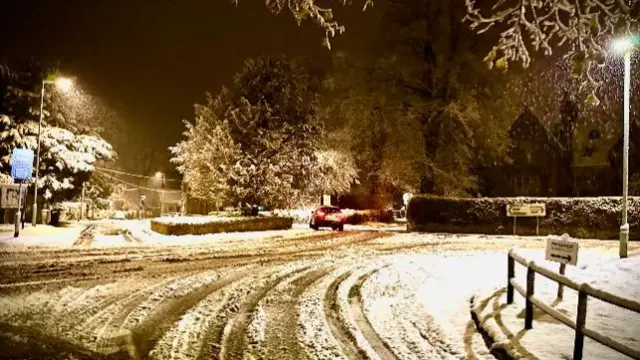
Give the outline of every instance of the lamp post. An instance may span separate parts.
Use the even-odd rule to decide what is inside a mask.
[[[41,94],[41,99],[39,120],[37,138],[36,165],[36,169],[34,189],[34,194],[32,212],[32,226],[36,226],[37,222],[37,200],[39,176],[40,155],[41,139],[41,135],[43,118],[45,87],[48,84],[53,84],[63,91],[68,91],[74,85],[71,79],[63,77],[59,77],[54,79],[49,78],[42,81]]]
[[[624,90],[623,113],[623,171],[622,175],[623,187],[623,199],[621,220],[622,224],[620,228],[620,241],[619,254],[620,258],[626,258],[629,238],[628,209],[628,162],[629,140],[630,95],[630,90],[631,56],[637,42],[637,37],[624,37],[614,41],[612,45],[613,50],[619,54],[623,54],[624,62]]]

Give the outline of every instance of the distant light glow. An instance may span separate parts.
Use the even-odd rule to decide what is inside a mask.
[[[614,40],[612,43],[612,50],[617,53],[620,54],[625,54],[633,49],[634,45],[634,40],[630,37],[625,37]]]
[[[156,172],[155,177],[158,179],[162,179],[163,175],[163,173],[161,172]]]
[[[73,82],[71,79],[63,77],[58,77],[54,82],[57,88],[63,91],[63,92],[67,92],[73,88]]]

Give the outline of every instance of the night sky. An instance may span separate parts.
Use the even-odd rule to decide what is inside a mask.
[[[143,140],[162,153],[160,167],[168,167],[168,146],[179,140],[183,130],[182,119],[191,118],[193,102],[204,100],[204,91],[218,92],[222,85],[229,84],[245,59],[253,56],[285,53],[292,56],[308,56],[328,64],[333,51],[342,51],[358,57],[373,47],[379,34],[382,10],[380,5],[363,12],[361,2],[345,8],[335,8],[335,18],[347,26],[347,32],[334,39],[332,53],[320,45],[324,32],[309,20],[299,27],[289,11],[273,16],[260,0],[241,0],[237,7],[227,0],[105,0],[101,1],[71,0],[0,0],[0,55],[11,59],[30,58],[58,63],[61,70],[77,78],[78,83],[91,94],[99,97],[117,112],[122,120],[139,129],[130,137],[132,141]],[[120,158],[126,157],[126,149],[119,148]],[[133,171],[131,162],[123,161],[123,165]]]

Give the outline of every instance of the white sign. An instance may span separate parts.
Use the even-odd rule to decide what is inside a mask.
[[[578,254],[579,246],[578,242],[568,240],[568,236],[563,236],[563,239],[548,239],[546,244],[545,257],[546,260],[558,262],[563,264],[576,265],[578,260]]]
[[[19,184],[4,184],[1,186],[0,203],[0,208],[6,208],[17,209],[19,206]],[[22,187],[23,199],[27,189],[26,185]]]
[[[546,207],[544,203],[537,203],[533,204],[512,205],[508,204],[506,207],[506,212],[508,217],[542,217],[546,216]]]
[[[326,206],[330,206],[331,204],[331,196],[329,195],[323,195],[322,204],[322,205]]]

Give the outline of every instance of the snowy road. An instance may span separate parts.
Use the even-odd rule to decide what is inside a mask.
[[[542,241],[533,239],[464,237],[403,234],[370,231],[314,232],[307,229],[194,237],[165,237],[152,234],[140,224],[122,229],[104,224],[96,227],[93,234],[71,241],[72,246],[0,247],[0,359],[239,359],[493,359],[470,318],[469,301],[475,291],[500,285],[503,281],[506,261],[505,253],[511,246],[542,247]],[[612,243],[594,242],[587,246],[614,247]]]

